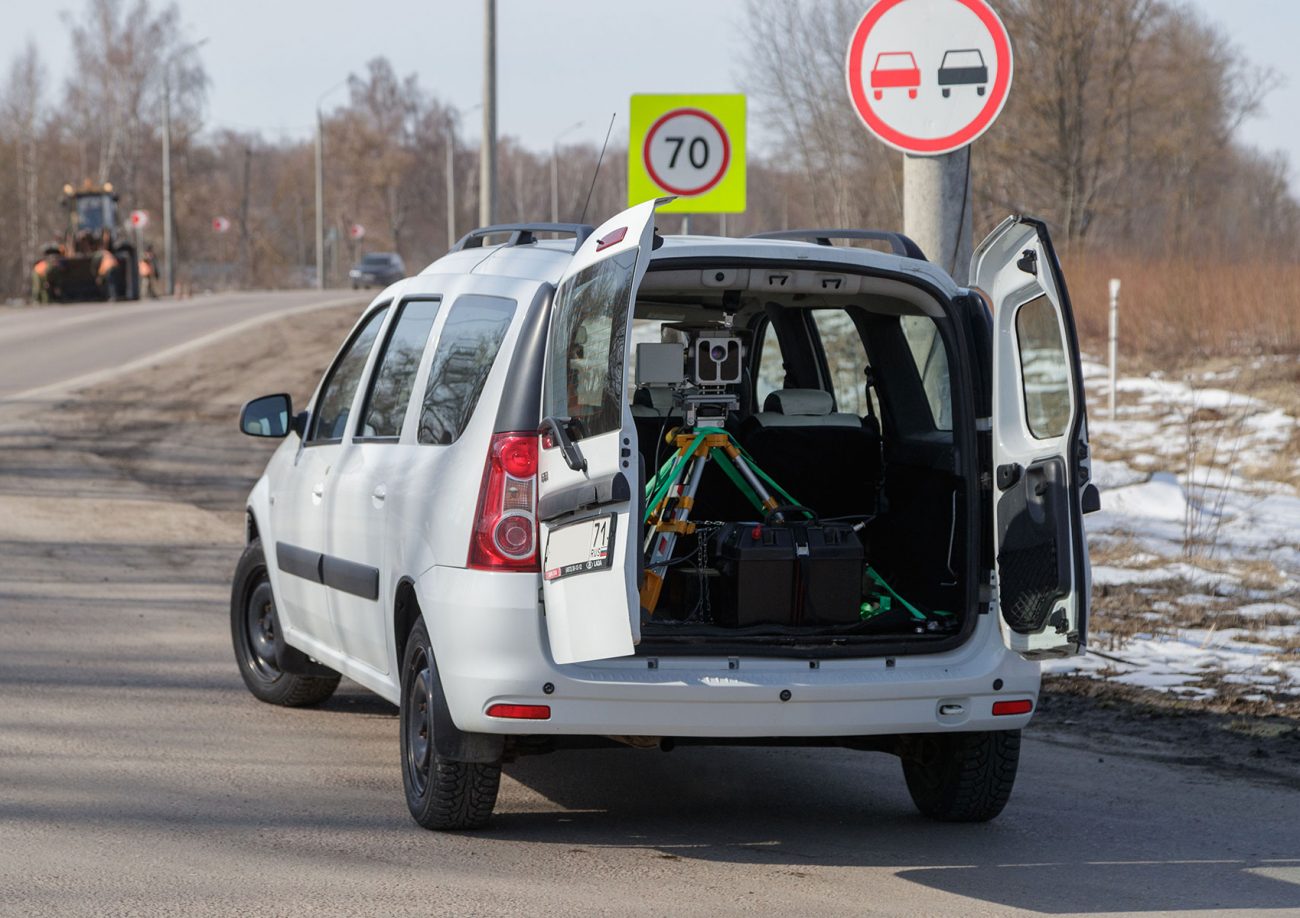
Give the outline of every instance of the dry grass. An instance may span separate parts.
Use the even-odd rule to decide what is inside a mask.
[[[1300,354],[1300,264],[1277,261],[1227,261],[1193,257],[1140,257],[1116,253],[1076,252],[1063,260],[1083,347],[1093,353],[1103,354],[1108,333],[1108,278],[1120,278],[1120,349],[1128,358],[1145,356],[1165,367],[1182,365],[1186,360],[1202,360],[1208,356],[1268,353]]]

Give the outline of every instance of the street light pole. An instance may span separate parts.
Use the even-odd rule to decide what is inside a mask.
[[[169,296],[174,295],[174,265],[172,203],[170,106],[170,59],[164,69],[163,82],[163,121],[162,134],[163,156],[162,170],[163,176],[163,241],[165,278],[164,293]]]
[[[324,289],[325,283],[323,174],[323,118],[321,106],[325,98],[348,82],[344,80],[331,87],[319,95],[316,104],[315,173],[315,219],[316,241],[316,289]]]
[[[166,276],[165,293],[173,296],[175,288],[174,233],[172,195],[170,94],[171,86],[171,68],[174,61],[180,54],[201,48],[209,39],[205,38],[182,46],[168,55],[163,64],[163,113],[162,142],[164,262]]]
[[[324,289],[324,235],[323,212],[323,118],[318,104],[316,111],[315,164],[315,225],[316,289]]]
[[[496,115],[496,0],[485,0],[485,41],[483,123],[479,219],[480,225],[486,226],[496,223],[497,196]]]
[[[582,126],[583,122],[580,121],[563,131],[554,138],[551,162],[551,220],[554,224],[559,222],[558,211],[559,184],[558,179],[558,143],[563,137]]]

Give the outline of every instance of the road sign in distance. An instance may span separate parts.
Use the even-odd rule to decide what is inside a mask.
[[[660,211],[686,213],[742,213],[746,207],[745,118],[745,97],[738,94],[712,94],[708,95],[634,95],[631,100],[628,195],[629,207],[651,198],[674,194],[678,199],[660,207]]]
[[[886,144],[910,154],[941,155],[968,145],[990,127],[1006,103],[1012,79],[1013,64],[1010,40],[1001,20],[985,0],[878,0],[863,16],[853,34],[846,61],[848,90],[854,109],[867,128]]]
[[[362,225],[357,223],[349,224],[348,235],[351,240],[358,241],[364,238],[366,233],[365,227]]]
[[[212,228],[215,233],[222,234],[228,232],[231,227],[231,222],[227,217],[219,216],[212,219]]]
[[[132,228],[138,230],[142,230],[148,226],[149,222],[149,215],[147,211],[141,210],[134,210],[130,212],[129,221]]]

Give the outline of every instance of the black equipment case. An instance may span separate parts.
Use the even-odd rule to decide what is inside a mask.
[[[757,625],[850,624],[860,621],[861,586],[865,560],[864,548],[851,525],[810,521],[789,521],[774,523],[737,522],[724,525],[715,536],[712,555],[721,575],[716,582],[711,605],[714,624],[732,627]]]

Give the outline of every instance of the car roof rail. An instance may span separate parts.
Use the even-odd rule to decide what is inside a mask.
[[[475,229],[459,239],[450,250],[451,252],[484,247],[484,238],[496,235],[509,234],[509,238],[504,244],[508,246],[528,245],[537,242],[537,233],[549,233],[575,236],[574,248],[575,252],[594,231],[594,227],[587,224],[565,223],[515,223],[513,224],[496,224]]]
[[[888,243],[893,254],[920,260],[927,260],[925,255],[918,245],[909,237],[901,233],[877,230],[853,229],[799,229],[752,234],[747,238],[766,239],[779,239],[814,242],[820,245],[831,246],[833,239],[879,241]]]

